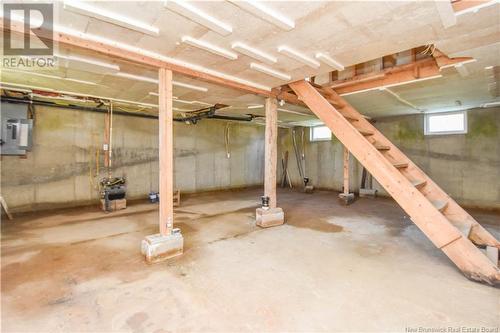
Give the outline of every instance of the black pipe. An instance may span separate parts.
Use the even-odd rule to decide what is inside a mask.
[[[15,104],[24,104],[44,106],[48,106],[52,107],[61,108],[71,109],[89,112],[108,113],[108,108],[89,107],[70,104],[66,105],[61,105],[50,101],[32,100],[20,98],[12,97],[6,97],[2,96],[0,99],[1,102],[5,102]],[[158,118],[157,116],[144,114],[126,112],[124,111],[115,111],[112,113],[127,116],[131,116],[149,118]]]
[[[108,113],[108,108],[90,107],[70,104],[66,105],[61,105],[54,102],[21,98],[1,96],[0,101],[15,104],[24,104],[44,106],[77,110],[89,112]],[[202,116],[196,116],[181,118],[175,118],[172,120],[179,122],[189,122],[195,124],[199,120],[203,118],[212,119],[242,121],[250,121],[254,118],[251,114],[247,117],[241,117],[218,115],[212,114],[204,117]],[[137,117],[154,119],[158,119],[158,116],[145,114],[122,111],[117,110],[112,113],[126,116]]]

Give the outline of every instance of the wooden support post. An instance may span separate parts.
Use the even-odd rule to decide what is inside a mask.
[[[349,188],[349,153],[348,149],[344,146],[343,155],[343,184],[344,184],[343,188],[343,192],[346,196],[350,193]]]
[[[141,243],[141,253],[145,256],[146,262],[151,263],[162,261],[183,254],[183,237],[179,228],[173,229],[173,198],[174,194],[173,177],[173,110],[172,71],[164,67],[160,67],[158,75],[159,79],[159,96],[158,100],[159,104],[159,192],[160,196],[159,209],[159,234],[147,235]]]
[[[277,133],[278,129],[277,122],[277,102],[276,98],[267,98],[265,102],[266,127],[265,130],[265,171],[264,192],[265,196],[269,197],[269,208],[277,208],[276,191],[277,153]]]
[[[165,68],[160,68],[159,71],[159,193],[160,197],[159,212],[159,227],[161,236],[167,236],[172,233],[173,225],[173,125],[172,82],[172,71]]]
[[[350,153],[348,149],[344,146],[343,151],[343,192],[339,194],[339,199],[342,205],[348,205],[352,203],[353,202],[355,198],[354,193],[350,193],[349,183],[350,177],[349,172],[350,174],[349,165]]]
[[[265,132],[265,163],[264,196],[269,197],[269,207],[264,207],[256,209],[256,225],[265,228],[280,225],[284,223],[284,213],[282,209],[277,206],[276,190],[277,178],[277,136],[278,132],[277,119],[277,98],[267,98],[265,102],[266,125]]]

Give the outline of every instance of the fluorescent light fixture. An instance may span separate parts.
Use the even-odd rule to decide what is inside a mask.
[[[65,59],[71,61],[79,62],[89,64],[100,67],[113,70],[118,72],[121,68],[117,65],[113,63],[103,61],[89,58],[71,55],[66,55],[56,54],[57,59],[58,58]]]
[[[482,108],[486,108],[491,107],[500,106],[500,101],[495,101],[497,102],[490,102],[482,104],[481,105]]]
[[[265,62],[271,64],[273,64],[277,62],[277,58],[259,50],[255,48],[249,46],[241,42],[236,42],[232,44],[232,49],[233,49],[239,52],[257,60]]]
[[[151,83],[158,84],[158,79],[154,79],[154,78],[137,75],[123,72],[119,72],[112,75],[140,81]],[[207,92],[208,88],[203,87],[185,83],[177,81],[172,81],[172,85],[175,86],[186,88],[198,91]],[[150,93],[151,96],[155,93]]]
[[[307,113],[296,111],[281,108],[277,108],[277,111],[282,112],[293,114],[295,114],[305,116],[314,116],[313,114]]]
[[[292,49],[287,46],[282,46],[278,47],[278,52],[279,52],[286,55],[291,58],[303,63],[315,69],[319,68],[320,67],[320,63],[314,59],[311,58],[299,52]]]
[[[0,84],[5,85],[9,85],[9,86],[25,88],[32,90],[39,90],[50,91],[54,91],[54,89],[50,88],[36,86],[30,85],[19,84],[15,83],[3,82],[0,81]],[[2,86],[2,88],[8,89],[10,88],[6,87]]]
[[[136,46],[111,39],[102,36],[81,32],[72,28],[55,24],[53,28],[55,33],[61,33],[87,41],[103,44],[105,46],[115,47],[125,52],[131,52],[160,61],[169,63],[175,65],[185,67],[198,72],[214,76],[223,79],[250,86],[259,89],[270,92],[272,88],[268,86],[264,85],[235,76],[221,72],[196,64],[180,59],[167,56]],[[24,16],[21,16],[13,14],[10,19],[14,23],[24,23]],[[34,18],[29,22],[34,26],[40,26],[44,23],[40,20]],[[3,13],[0,12],[0,17],[3,17]]]
[[[30,89],[21,88],[11,87],[6,87],[1,85],[1,81],[0,83],[0,89],[6,89],[18,92],[32,93],[32,90]]]
[[[233,4],[250,13],[258,18],[262,19],[282,29],[287,31],[292,30],[295,26],[295,22],[291,19],[287,17],[265,5],[264,6],[264,1],[260,1],[248,0],[244,1],[240,0],[230,0]]]
[[[359,93],[371,91],[376,90],[382,91],[386,89],[386,88],[403,85],[433,79],[440,78],[443,76],[439,74],[439,75],[432,76],[424,78],[416,79],[403,82],[393,83],[395,84],[390,84],[378,87],[364,89],[356,91],[339,94],[341,96],[346,96]]]
[[[340,71],[344,70],[344,66],[337,61],[332,58],[327,54],[323,53],[319,52],[321,53],[316,53],[315,57],[319,60],[332,67],[339,71]]]
[[[250,63],[250,68],[258,71],[271,76],[287,81],[291,80],[291,76],[285,73],[275,70],[263,65],[255,63]]]
[[[174,102],[176,102],[186,104],[192,105],[195,104],[208,106],[212,106],[212,104],[207,103],[195,100],[191,101],[175,98],[174,97]]]
[[[211,16],[193,5],[187,1],[181,1],[169,0],[165,2],[166,8],[189,19],[190,20],[206,27],[207,28],[224,36],[226,36],[232,33],[232,27],[229,25]]]
[[[469,73],[465,66],[462,65],[464,64],[457,64],[455,67],[455,68],[460,75],[460,76],[465,77],[466,77],[470,74]]]
[[[68,78],[59,78],[67,81],[69,81],[83,84],[92,85],[97,85],[97,83],[83,80]]]
[[[222,56],[231,60],[236,60],[239,56],[235,53],[224,49],[209,43],[208,42],[193,38],[189,36],[183,36],[181,39],[183,43],[189,44],[190,45],[207,51],[218,55]]]
[[[472,59],[466,60],[459,63],[449,64],[442,66],[439,68],[440,70],[451,67],[454,67],[470,63],[476,62],[478,60],[474,58]]]
[[[119,14],[100,8],[92,6],[87,3],[71,0],[73,1],[69,1],[65,0],[64,3],[64,8],[79,14],[94,18],[116,25],[129,29],[141,32],[150,35],[155,36],[159,36],[159,30],[158,28],[143,22],[136,20],[132,18],[123,16]]]
[[[203,87],[194,85],[181,82],[177,81],[172,81],[172,84],[175,86],[181,87],[194,90],[203,92],[207,92],[208,90],[208,88]]]
[[[83,84],[92,85],[98,85],[97,83],[83,80],[75,79],[53,75],[46,74],[34,72],[10,69],[3,69],[3,71],[7,71],[30,75],[47,78],[52,79],[62,80],[74,82]]]
[[[494,69],[493,68],[493,66],[487,66],[483,68],[486,70]]]
[[[265,106],[261,104],[258,105],[250,105],[246,108],[249,109],[255,109],[262,108]]]
[[[158,84],[158,79],[137,75],[124,72],[116,72],[118,73],[113,73],[114,76],[122,77],[124,78],[136,80],[151,83]]]
[[[475,13],[476,13],[481,9],[494,5],[498,3],[498,0],[491,0],[493,1],[484,2],[476,6],[471,7],[463,10],[461,11],[455,12],[456,17],[457,16],[472,12]]]

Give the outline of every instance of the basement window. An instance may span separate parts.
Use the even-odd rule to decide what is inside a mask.
[[[330,141],[332,136],[332,134],[330,130],[327,126],[316,126],[310,128],[310,140],[311,142],[316,141]]]
[[[425,116],[424,131],[425,135],[434,135],[457,134],[463,134],[467,133],[467,116],[466,111],[460,111],[458,112],[451,112],[435,114],[426,114]]]

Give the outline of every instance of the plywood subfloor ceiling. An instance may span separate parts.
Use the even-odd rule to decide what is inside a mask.
[[[212,30],[162,2],[148,2],[144,1],[124,2],[99,1],[85,3],[158,29],[158,35],[137,31],[71,10],[61,2],[56,2],[58,26],[137,47],[243,80],[256,86],[272,88],[295,80],[327,73],[336,69],[314,58],[318,52],[327,54],[346,67],[397,52],[432,43],[449,56],[473,56],[478,61],[465,65],[467,72],[459,74],[454,68],[443,70],[443,78],[391,88],[397,93],[417,107],[409,107],[381,90],[351,95],[347,98],[365,114],[376,117],[387,115],[470,107],[497,100],[492,88],[497,82],[488,69],[500,65],[500,10],[497,4],[456,17],[456,24],[446,29],[435,1],[414,1],[360,2],[348,1],[300,2],[284,1],[263,3],[274,12],[294,24],[294,28],[285,28],[237,3],[229,1],[189,2],[198,10],[221,22],[222,26],[231,27],[231,33]],[[91,84],[8,71],[2,71],[2,81],[94,95],[157,104],[157,84],[115,75],[117,71],[109,71],[70,61],[62,62],[58,69],[45,74],[87,81]],[[233,106],[223,112],[234,114],[262,113],[263,98],[253,95],[176,75],[175,80],[208,89],[200,91],[178,86],[174,87],[174,94],[179,100],[173,103],[178,111],[194,110],[207,104],[221,103]],[[87,56],[119,65],[120,72],[156,79],[156,73],[151,69],[86,52],[61,48],[58,52],[64,55]],[[239,41],[276,59],[276,63],[259,61],[232,48]],[[230,53],[223,56],[193,46],[189,39],[205,42]],[[284,46],[318,62],[319,66],[304,63],[279,50]],[[251,62],[263,65],[290,77],[279,79],[251,68]],[[312,118],[282,111],[280,119],[293,122]],[[286,104],[282,109],[294,111],[308,111]]]

